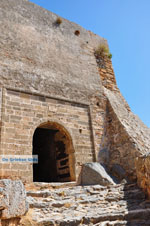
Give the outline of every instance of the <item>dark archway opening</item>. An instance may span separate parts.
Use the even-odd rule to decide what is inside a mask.
[[[38,164],[33,164],[33,181],[36,182],[67,182],[71,181],[70,169],[69,162],[69,156],[67,148],[67,136],[64,135],[59,129],[55,128],[54,129],[52,125],[52,130],[50,126],[50,128],[44,128],[40,127],[35,130],[33,137],[33,155],[38,155]]]

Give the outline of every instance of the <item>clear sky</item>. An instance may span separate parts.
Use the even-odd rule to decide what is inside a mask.
[[[110,51],[113,55],[112,60],[118,86],[130,106],[132,111],[139,116],[146,125],[150,128],[150,0],[29,0],[69,20],[76,23],[108,40]]]

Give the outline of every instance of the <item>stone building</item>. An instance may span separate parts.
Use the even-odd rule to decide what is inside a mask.
[[[14,179],[19,178],[26,182],[39,181],[49,182],[56,181],[72,181],[76,180],[80,172],[82,165],[87,162],[99,161],[106,165],[109,171],[120,178],[127,177],[133,180],[137,178],[135,163],[136,158],[149,153],[149,129],[131,112],[129,107],[117,87],[111,61],[108,57],[99,60],[95,52],[99,45],[108,45],[106,40],[81,27],[62,18],[58,21],[58,16],[26,0],[0,0],[0,26],[1,30],[0,35],[0,154],[6,156],[20,156],[21,159],[25,155],[38,155],[39,160],[39,164],[26,163],[18,162],[14,163],[1,161],[0,166],[0,174],[1,178],[10,178]]]

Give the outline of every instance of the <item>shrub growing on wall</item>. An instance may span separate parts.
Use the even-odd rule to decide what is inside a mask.
[[[103,58],[101,59],[107,58],[111,59],[112,58],[112,54],[110,53],[109,49],[106,45],[102,44],[100,44],[97,48],[96,50],[95,48],[95,54],[96,58]]]

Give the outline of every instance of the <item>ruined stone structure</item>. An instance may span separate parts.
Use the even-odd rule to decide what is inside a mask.
[[[106,40],[79,26],[64,19],[59,23],[57,23],[58,16],[26,0],[0,0],[0,25],[1,29],[0,38],[0,154],[5,156],[10,155],[20,155],[19,156],[36,154],[40,157],[38,165],[30,163],[24,164],[20,162],[16,163],[0,163],[0,177],[3,178],[21,179],[25,182],[60,182],[75,181],[79,175],[82,165],[87,162],[99,161],[104,164],[111,173],[121,180],[125,178],[128,180],[137,180],[135,161],[138,166],[139,158],[148,154],[150,145],[150,130],[132,112],[117,87],[111,61],[109,58],[99,59],[94,55],[95,51],[100,44],[107,46]]]

